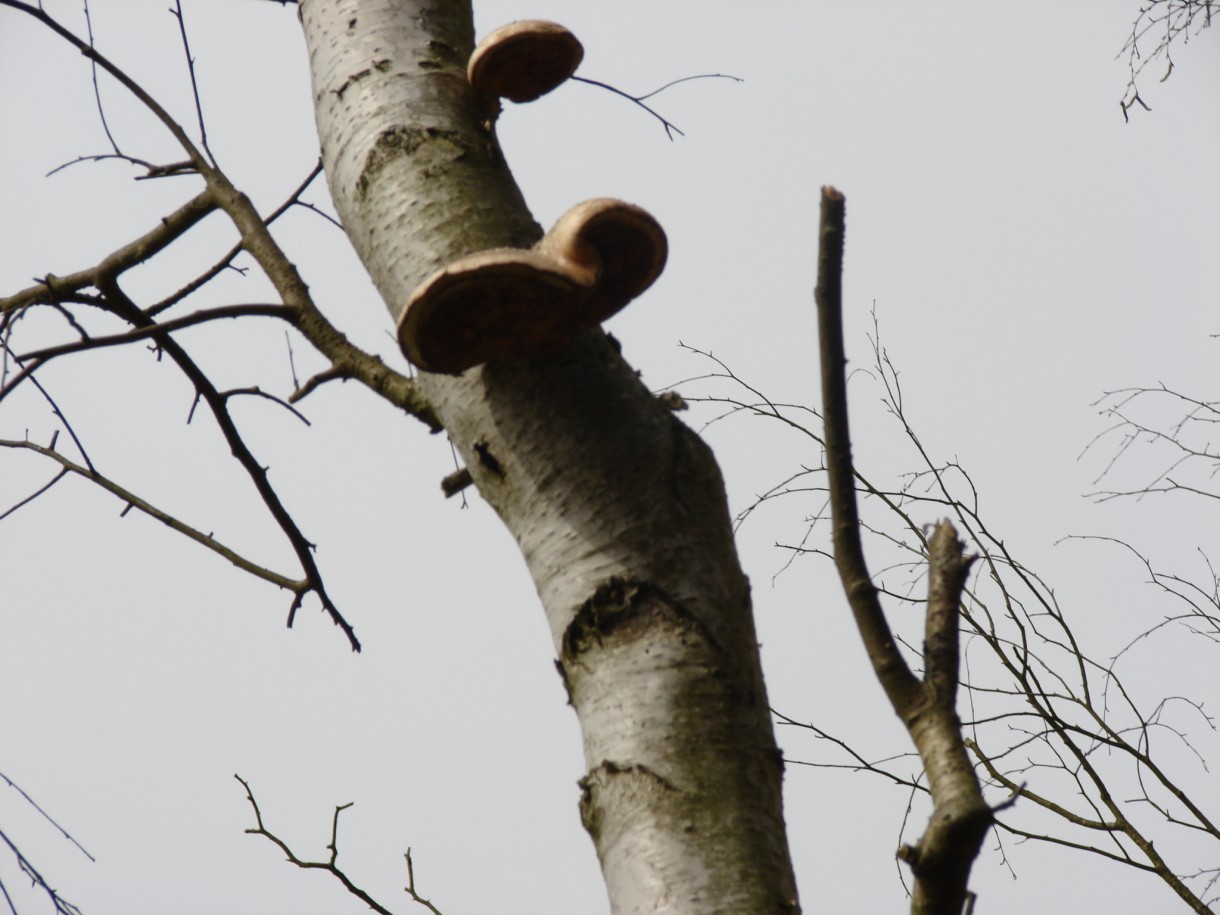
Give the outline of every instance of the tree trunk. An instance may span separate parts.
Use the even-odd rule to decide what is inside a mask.
[[[550,358],[503,360],[454,377],[424,374],[421,383],[481,492],[516,538],[542,599],[564,680],[582,727],[586,764],[581,813],[595,844],[615,912],[781,912],[798,910],[781,806],[782,762],[774,740],[751,612],[749,588],[736,555],[722,479],[709,448],[646,390],[604,333],[595,329]],[[395,318],[420,280],[462,255],[493,247],[528,247],[541,236],[504,161],[493,128],[498,109],[469,87],[464,73],[474,38],[469,3],[455,0],[301,0],[319,131],[332,196],[349,236]],[[597,175],[589,175],[590,197],[597,195]],[[455,564],[477,562],[477,557],[454,557]]]

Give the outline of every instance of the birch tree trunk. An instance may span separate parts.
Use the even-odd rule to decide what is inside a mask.
[[[782,761],[774,740],[752,618],[749,589],[736,555],[722,479],[709,448],[646,390],[603,332],[595,329],[550,358],[503,360],[454,377],[424,374],[420,382],[481,492],[516,538],[540,595],[571,702],[581,722],[586,764],[580,813],[601,861],[613,912],[775,913],[799,911],[780,804]],[[466,83],[465,66],[474,42],[469,0],[302,0],[300,6],[309,52],[318,127],[330,190],[347,232],[395,319],[419,281],[462,255],[493,247],[529,247],[541,235],[504,160],[493,129],[497,112]],[[589,174],[590,197],[597,196],[597,174]],[[454,564],[477,562],[476,557],[454,556]]]

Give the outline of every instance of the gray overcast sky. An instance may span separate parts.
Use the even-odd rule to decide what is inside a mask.
[[[729,73],[745,79],[686,82],[651,101],[687,134],[671,143],[647,113],[591,86],[570,84],[531,106],[508,107],[499,128],[511,166],[541,224],[585,198],[616,195],[647,207],[668,230],[672,258],[659,284],[609,324],[629,359],[657,389],[711,369],[678,342],[713,352],[776,401],[816,401],[812,296],[819,186],[832,183],[847,194],[848,354],[866,367],[873,308],[924,445],[973,472],[990,525],[1051,583],[1098,657],[1108,657],[1166,612],[1122,552],[1055,541],[1072,532],[1123,536],[1180,575],[1206,572],[1193,549],[1215,543],[1215,524],[1191,501],[1093,504],[1083,499],[1105,456],[1076,457],[1104,424],[1091,404],[1107,389],[1160,383],[1215,398],[1220,287],[1220,45],[1208,31],[1176,50],[1173,77],[1142,83],[1151,111],[1120,115],[1126,63],[1118,60],[1137,2],[955,3],[612,3],[500,0],[478,4],[479,32],[516,18],[553,18],[571,27],[587,46],[581,74],[639,93],[692,73]],[[582,753],[534,593],[510,538],[475,496],[465,511],[438,491],[453,461],[446,446],[352,385],[327,387],[304,402],[310,429],[263,401],[241,405],[237,418],[309,537],[335,596],[367,647],[359,657],[312,607],[286,631],[287,598],[83,484],[68,481],[0,524],[1,770],[29,791],[99,859],[88,864],[7,791],[0,792],[0,824],[84,913],[357,912],[363,908],[323,876],[291,869],[271,846],[242,832],[253,820],[234,771],[252,782],[269,823],[303,855],[323,856],[334,805],[354,801],[340,823],[341,858],[356,881],[396,910],[409,911],[401,853],[411,845],[419,888],[447,913],[605,913],[600,874],[576,812]],[[0,8],[0,287],[7,295],[34,276],[78,270],[147,228],[195,189],[192,178],[132,183],[127,166],[87,163],[44,178],[55,165],[105,148],[84,60],[25,17]],[[291,558],[206,419],[185,423],[192,393],[170,368],[136,347],[60,363],[43,378],[101,470],[257,559],[291,572]],[[289,194],[317,158],[306,61],[293,7],[214,0],[185,4],[211,143],[220,162],[265,212]],[[791,502],[754,517],[740,533],[775,708],[852,734],[879,755],[905,750],[904,738],[869,677],[828,566],[812,558],[775,577],[816,503]],[[863,775],[790,766],[786,809],[806,911],[895,912],[906,909],[893,858],[907,795]],[[1011,873],[989,849],[975,870],[981,913],[1173,911],[1176,900],[1158,881],[1085,856],[1007,845]],[[282,236],[329,317],[399,366],[387,316],[341,236],[304,212],[285,220]],[[161,2],[93,2],[97,43],[188,124],[194,116],[174,21]],[[736,510],[816,453],[772,425],[743,419],[708,427]],[[289,361],[281,329],[253,323],[191,332],[182,339],[222,384],[290,391]],[[1215,664],[1173,640],[1136,657],[1133,680],[1152,699],[1175,692],[1216,704]],[[875,386],[859,375],[851,386],[858,458],[877,476],[911,468]],[[150,296],[173,289],[232,241],[217,220],[156,262],[129,291]],[[128,152],[154,161],[178,158],[168,138],[105,83],[110,127]],[[30,390],[0,407],[0,436],[49,440],[56,422]],[[47,466],[0,451],[0,511],[48,480]],[[251,273],[201,293],[197,305],[264,300],[269,287]],[[781,729],[788,757],[811,760],[825,749]],[[1214,775],[1182,769],[1215,813]],[[54,320],[28,321],[26,344],[63,332]],[[78,1],[46,6],[82,32]],[[1220,760],[1215,733],[1196,732],[1201,750]],[[297,373],[320,368],[298,341]],[[5,884],[20,889],[12,863],[0,857]]]

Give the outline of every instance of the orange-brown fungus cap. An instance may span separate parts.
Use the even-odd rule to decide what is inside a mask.
[[[401,316],[398,330],[401,349],[412,363],[429,372],[457,374],[469,368],[503,358],[547,355],[558,351],[582,330],[598,325],[651,285],[663,268],[667,253],[666,236],[657,222],[641,208],[608,198],[587,201],[568,211],[533,249],[491,249],[463,257],[429,277],[412,294]]]
[[[583,58],[583,47],[572,33],[559,24],[543,20],[527,20],[512,23],[495,29],[478,44],[468,63],[468,80],[474,88],[520,103],[532,101],[551,91],[573,74]]]

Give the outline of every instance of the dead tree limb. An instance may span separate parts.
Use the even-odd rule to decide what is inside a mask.
[[[908,666],[889,627],[863,553],[848,421],[842,318],[842,263],[845,228],[845,198],[828,186],[822,192],[817,288],[815,293],[818,315],[825,450],[832,515],[835,562],[852,612],[877,677],[895,711],[906,726],[927,772],[934,809],[929,825],[918,843],[900,848],[899,857],[910,865],[915,878],[911,907],[912,915],[960,915],[967,903],[969,872],[993,818],[965,749],[956,707],[959,606],[971,562],[951,523],[942,520],[927,542],[930,583],[924,652],[927,671],[921,681]]]

